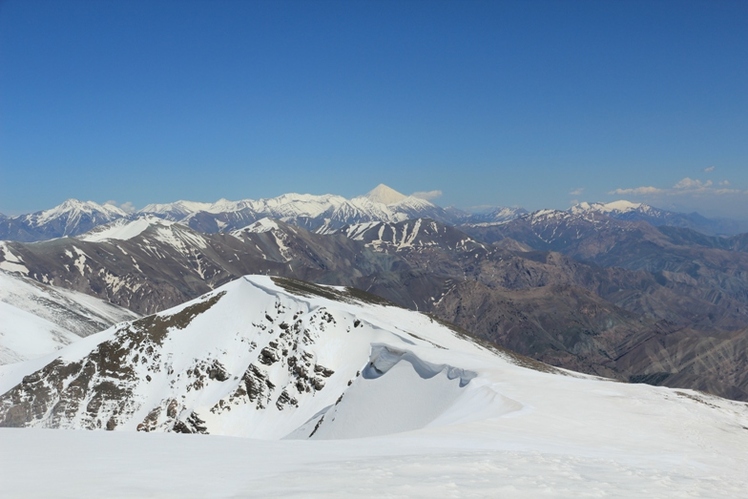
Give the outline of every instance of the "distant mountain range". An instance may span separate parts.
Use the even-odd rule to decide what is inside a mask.
[[[700,389],[748,401],[748,273],[748,235],[716,236],[692,228],[700,219],[623,201],[605,204],[580,204],[565,211],[504,209],[469,215],[379,186],[368,194],[350,200],[337,196],[286,195],[268,200],[205,204],[185,202],[151,206],[133,215],[111,207],[69,202],[54,210],[3,221],[24,221],[26,234],[50,234],[55,227],[67,236],[32,242],[0,241],[0,270],[51,286],[83,292],[140,314],[151,314],[186,302],[247,274],[263,274],[352,287],[371,292],[401,306],[434,314],[488,341],[554,365],[618,379]]]
[[[27,215],[0,220],[0,240],[14,240],[28,242],[82,234],[98,226],[120,219],[129,220],[144,215],[151,215],[170,221],[178,222],[198,231],[206,233],[227,232],[242,228],[262,218],[273,218],[321,233],[329,232],[350,224],[372,221],[396,222],[408,219],[423,217],[443,221],[455,221],[455,215],[423,199],[403,195],[384,185],[379,185],[367,194],[350,199],[335,195],[286,194],[271,199],[232,201],[222,200],[212,203],[181,201],[165,204],[151,204],[133,214],[128,214],[113,206],[70,200],[53,209]]]
[[[452,208],[442,208],[426,200],[412,196],[406,196],[381,184],[367,194],[349,199],[335,195],[286,194],[270,199],[231,201],[223,199],[213,203],[182,201],[164,204],[150,204],[137,212],[128,214],[113,205],[79,201],[71,199],[52,209],[16,217],[0,217],[0,240],[30,242],[83,234],[97,227],[116,220],[131,220],[144,215],[152,215],[165,220],[178,222],[202,233],[228,232],[243,228],[263,218],[275,219],[321,233],[328,233],[349,225],[370,222],[396,223],[411,219],[426,218],[450,225],[488,225],[504,223],[528,214],[526,210],[519,208],[498,207],[471,213]],[[748,224],[735,221],[708,219],[695,213],[685,214],[662,210],[643,204],[618,201],[611,203],[581,203],[564,212],[576,216],[585,216],[595,213],[621,220],[644,221],[656,226],[671,226],[692,229],[707,235],[731,235],[748,230]],[[534,214],[543,214],[549,210],[542,210]]]
[[[100,225],[105,224],[114,220],[127,217],[127,213],[113,205],[107,204],[101,205],[92,201],[83,202],[73,199],[69,199],[57,207],[47,210],[15,217],[0,217],[0,240],[33,241],[44,240],[67,236],[74,236],[88,231]]]

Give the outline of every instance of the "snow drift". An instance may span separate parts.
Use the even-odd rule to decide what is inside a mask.
[[[476,343],[469,336],[424,315],[403,310],[355,290],[318,286],[291,280],[248,276],[168,311],[120,325],[81,340],[44,359],[0,368],[0,425],[21,427],[111,429],[115,432],[56,432],[0,428],[0,466],[5,494],[14,497],[86,497],[115,496],[292,497],[408,496],[523,497],[554,496],[743,497],[747,485],[748,405],[692,391],[623,383],[570,373]],[[254,440],[222,437],[181,438],[170,431],[258,437]],[[76,459],[59,459],[61,448],[76,448]]]
[[[504,399],[480,377],[485,365],[509,365],[505,357],[474,342],[430,317],[395,307],[359,291],[319,286],[286,279],[250,276],[228,284],[196,300],[152,316],[122,324],[70,346],[46,359],[42,369],[38,362],[9,367],[0,373],[0,418],[1,426],[20,426],[204,433],[272,439],[287,438],[350,438],[394,433],[466,419],[476,412],[497,416],[520,408],[522,404]]]

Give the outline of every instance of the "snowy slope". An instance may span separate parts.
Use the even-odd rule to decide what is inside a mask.
[[[0,270],[0,364],[17,362],[47,354],[82,337],[101,331],[115,323],[136,318],[136,314],[85,294],[45,285],[34,280]]]
[[[45,319],[7,303],[0,301],[0,365],[18,362],[43,356],[61,348],[79,339],[79,336]]]
[[[26,275],[28,274],[28,270],[21,256],[15,253],[8,243],[4,241],[0,241],[0,270]]]
[[[368,246],[380,251],[387,250],[400,250],[429,247],[436,247],[446,250],[466,250],[480,248],[486,249],[484,245],[473,240],[463,233],[452,227],[428,219],[414,219],[397,223],[371,222],[350,225],[339,231],[354,240],[363,242]]]
[[[496,355],[458,337],[455,332],[425,316],[394,307],[367,303],[342,292],[286,280],[254,277],[234,281],[199,299],[157,315],[111,329],[81,341],[50,357],[44,376],[37,372],[2,398],[3,425],[19,423],[18,415],[29,409],[23,425],[48,427],[201,432],[260,438],[352,437],[417,429],[437,419],[448,421],[465,417],[462,409],[452,413],[458,399],[465,396],[485,399],[495,416],[517,407],[475,380],[476,372],[451,364],[456,360],[477,366]],[[361,408],[377,407],[377,395],[393,384],[406,390],[394,395],[409,402],[401,411],[372,411]],[[6,390],[25,375],[22,366],[5,376],[2,384]],[[23,400],[48,399],[48,409],[31,408]],[[72,375],[81,390],[68,391],[63,380]],[[414,404],[416,392],[430,394]],[[430,335],[425,340],[412,331]]]
[[[426,217],[444,221],[451,221],[455,218],[447,211],[425,200],[410,196],[406,196],[381,184],[367,194],[349,199],[333,194],[317,195],[292,193],[257,200],[247,199],[236,201],[224,199],[211,203],[182,200],[171,203],[150,204],[138,211],[137,215],[148,215],[175,222],[179,222],[201,232],[226,232],[242,228],[262,218],[272,218],[322,232],[333,230],[349,224],[370,221],[397,222],[411,218]],[[145,219],[141,219],[138,225],[130,225],[132,216],[113,205],[70,199],[58,206],[48,210],[12,218],[0,218],[0,240],[29,242],[83,234],[102,225],[117,221],[97,236],[95,232],[86,237],[93,238],[126,239],[133,236],[134,232],[122,232],[125,227],[132,231],[145,225]]]
[[[23,497],[109,496],[283,497],[442,497],[632,497],[744,497],[748,479],[748,406],[691,391],[619,383],[557,370],[504,352],[489,350],[421,314],[367,301],[364,295],[267,277],[247,277],[173,310],[81,340],[65,349],[43,372],[39,362],[2,368],[2,425],[19,422],[32,399],[47,407],[30,425],[86,428],[109,427],[116,430],[187,431],[258,437],[264,440],[93,432],[46,432],[0,429],[0,468],[9,471],[2,490]],[[76,460],[60,460],[52,449],[76,448]],[[118,366],[131,366],[133,376]],[[47,480],[30,480],[42,474]]]
[[[642,203],[634,203],[624,200],[618,200],[607,203],[581,203],[570,208],[569,212],[573,214],[582,214],[597,213],[606,215],[616,219],[630,221],[643,221],[657,227],[664,226],[686,228],[709,235],[734,235],[746,232],[748,228],[748,224],[743,221],[707,218],[697,213],[681,213],[658,208]]]
[[[134,219],[119,219],[104,225],[99,226],[88,232],[77,237],[78,239],[91,242],[100,242],[110,240],[129,240],[138,236],[151,227],[160,227],[167,228],[174,223],[151,215],[141,215]]]
[[[374,221],[397,222],[412,218],[428,217],[443,221],[453,220],[448,212],[425,200],[410,196],[406,196],[381,184],[367,194],[349,199],[336,195],[318,195],[291,193],[271,198],[256,200],[247,199],[239,201],[220,200],[215,203],[202,203],[183,201],[167,204],[148,205],[140,211],[188,225],[193,228],[205,232],[223,232],[241,229],[263,218],[274,219],[301,226],[324,234],[349,224]]]
[[[569,212],[576,214],[582,213],[593,212],[609,214],[623,214],[632,212],[649,213],[653,214],[663,210],[658,210],[648,205],[641,203],[634,203],[624,200],[619,200],[608,203],[592,203],[582,202],[570,208]]]
[[[383,184],[380,184],[365,195],[369,200],[387,205],[395,204],[401,202],[406,199],[406,196]]]
[[[127,213],[115,206],[108,204],[101,205],[91,201],[81,201],[74,199],[70,199],[57,206],[47,210],[6,219],[0,225],[0,240],[35,241],[75,235],[86,232],[99,225],[107,223],[117,219],[127,217]]]

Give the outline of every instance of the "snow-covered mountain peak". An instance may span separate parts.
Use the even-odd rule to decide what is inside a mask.
[[[221,199],[212,203],[188,201],[182,200],[165,204],[150,204],[138,211],[139,215],[154,215],[160,218],[181,223],[203,233],[229,232],[246,227],[256,221],[266,217],[322,233],[326,233],[350,224],[371,221],[399,222],[407,219],[428,218],[450,223],[456,219],[450,213],[426,200],[401,194],[384,185],[379,185],[368,194],[350,199],[337,195],[329,194],[320,195],[291,193],[257,200],[247,199],[236,201]],[[54,209],[24,216],[0,227],[0,238],[21,241],[34,241],[64,236],[72,236],[88,232],[93,228],[119,218],[130,218],[125,212],[114,206],[108,205],[103,206],[71,200]]]
[[[462,212],[455,210],[456,217],[466,224],[477,226],[483,226],[498,225],[520,217],[529,213],[524,208],[516,207],[490,206],[492,207],[484,207],[468,212]]]
[[[64,428],[123,431],[205,433],[248,437],[252,440],[199,438],[131,437],[104,451],[92,446],[84,455],[131,453],[135,441],[149,444],[148,451],[137,455],[146,481],[153,482],[150,456],[175,442],[196,445],[163,455],[185,455],[197,461],[186,476],[181,459],[164,475],[181,484],[187,475],[195,477],[192,489],[178,489],[182,495],[215,495],[215,488],[194,488],[205,481],[205,455],[218,455],[209,474],[235,479],[250,470],[256,474],[231,490],[257,492],[257,483],[271,483],[262,496],[321,489],[321,481],[332,483],[323,496],[361,495],[359,482],[340,490],[350,470],[361,470],[354,478],[367,485],[366,495],[382,495],[382,473],[400,478],[391,495],[413,494],[414,485],[435,474],[448,474],[446,486],[477,497],[492,497],[506,490],[533,498],[550,490],[574,497],[591,488],[626,498],[645,488],[657,497],[696,495],[740,496],[745,487],[748,406],[695,391],[616,382],[557,369],[472,340],[468,334],[419,313],[391,306],[359,291],[262,276],[247,276],[168,311],[119,325],[68,346],[45,359],[0,368],[0,426]],[[38,431],[5,432],[4,448],[23,449],[17,437]],[[38,474],[41,450],[15,468]],[[378,436],[359,442],[267,442],[278,439],[328,440]],[[310,466],[319,483],[297,473]],[[24,495],[29,483],[18,481],[13,489]],[[98,438],[94,435],[76,435],[82,443]],[[472,483],[489,483],[473,495]],[[453,469],[466,465],[457,483]],[[128,476],[122,490],[132,490],[132,477]],[[435,495],[433,486],[414,495]],[[123,476],[120,461],[111,476]],[[171,483],[160,495],[175,492]],[[271,475],[292,480],[266,480]]]
[[[560,210],[552,209],[541,209],[526,215],[520,218],[529,218],[532,222],[538,221],[554,219],[565,219],[569,217],[569,212]]]
[[[61,204],[53,208],[29,215],[37,226],[45,224],[55,219],[67,218],[68,224],[78,220],[84,215],[93,216],[98,215],[110,219],[128,216],[125,212],[116,206],[109,204],[101,205],[92,201],[83,202],[76,199],[68,199]]]
[[[97,227],[89,232],[77,237],[77,239],[92,242],[101,242],[107,240],[129,240],[141,234],[148,229],[152,227],[169,227],[175,223],[149,214],[143,214],[132,220],[124,219],[119,219],[107,224]]]
[[[154,214],[167,217],[176,220],[197,212],[209,210],[213,203],[200,202],[181,200],[175,202],[162,204],[158,203],[150,204],[139,210],[139,213],[148,214]]]
[[[607,203],[594,203],[582,202],[572,207],[569,211],[574,214],[578,214],[591,212],[595,212],[607,214],[623,214],[636,211],[641,212],[647,212],[653,209],[650,206],[642,203],[635,203],[624,200],[618,200]]]
[[[270,439],[288,438],[351,438],[400,432],[473,418],[475,414],[489,414],[494,417],[521,409],[522,405],[498,393],[480,374],[488,364],[500,369],[511,365],[511,355],[488,350],[428,316],[396,307],[360,291],[263,276],[246,276],[175,308],[133,322],[125,323],[71,345],[50,359],[48,366],[30,376],[21,366],[0,380],[0,425],[209,433]],[[65,390],[66,383],[57,383],[59,377],[81,385],[78,391]],[[33,394],[43,392],[49,394],[43,400]]]
[[[380,184],[363,196],[374,202],[389,205],[395,204],[404,200],[409,197],[383,184]]]
[[[246,232],[253,233],[262,233],[274,230],[279,230],[278,224],[275,220],[265,217],[241,229],[236,230],[231,232],[232,236]]]

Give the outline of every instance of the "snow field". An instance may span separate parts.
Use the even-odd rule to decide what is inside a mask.
[[[224,292],[211,308],[193,318],[185,328],[169,330],[160,352],[163,369],[135,387],[132,399],[142,407],[114,432],[55,431],[0,429],[0,465],[3,493],[14,497],[472,497],[748,497],[748,405],[691,391],[625,384],[550,368],[540,371],[522,367],[511,354],[490,351],[420,314],[393,307],[295,292],[269,277],[248,276],[158,316],[166,318]],[[313,362],[333,371],[322,389],[296,394],[298,406],[256,408],[253,404],[234,405],[230,411],[212,413],[209,409],[233,390],[249,362],[256,362],[273,341],[293,355],[295,347],[281,342],[281,323],[308,331],[308,342],[297,350],[313,356]],[[136,434],[137,423],[167,397],[181,397],[185,408],[203,418],[212,435]],[[204,380],[204,387],[187,391],[183,373],[204,359],[219,359],[231,377],[227,381]],[[117,327],[68,346],[61,354],[64,360],[81,360],[97,343],[116,337]],[[261,365],[277,388],[274,398],[291,378],[289,368],[281,359]],[[0,369],[0,394],[23,376],[23,364]],[[69,459],[63,449],[75,449],[75,459]]]

